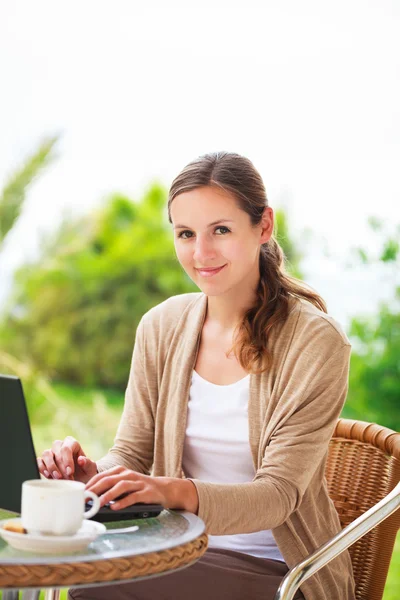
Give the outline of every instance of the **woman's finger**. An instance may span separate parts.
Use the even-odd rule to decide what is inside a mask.
[[[77,463],[80,468],[88,477],[87,481],[88,481],[92,478],[98,473],[97,468],[97,464],[93,461],[85,456],[78,456],[77,461]]]
[[[124,472],[128,473],[133,473],[133,471],[128,471],[125,467],[117,466],[97,474],[92,477],[86,485],[86,489],[93,491],[97,494],[93,488],[97,483],[101,481],[108,476],[112,476],[120,474]]]
[[[94,494],[100,495],[104,493],[112,488],[120,482],[124,480],[129,481],[129,480],[133,481],[129,475],[129,473],[124,473],[112,475],[107,475],[97,481],[97,483],[86,488],[90,491],[96,493]]]
[[[138,492],[142,487],[142,483],[128,480],[122,480],[115,484],[115,486],[110,489],[101,496],[101,504],[102,506],[110,502],[112,508],[117,510],[126,506],[128,506],[134,503],[134,494],[131,492]],[[118,501],[114,502],[115,498],[117,498],[123,494],[128,494],[122,499]]]
[[[54,453],[54,461],[60,472],[63,479],[73,479],[73,477],[72,476],[68,474],[66,466],[63,457],[61,453],[61,448],[58,453]]]
[[[129,494],[120,500],[111,503],[110,506],[112,510],[119,510],[127,507],[139,502],[146,503],[150,502],[148,494],[144,489],[138,489]]]
[[[66,473],[64,464],[62,458],[60,454],[63,443],[63,440],[54,440],[50,449],[53,455],[53,462],[56,468],[52,468],[50,472],[53,478],[57,479],[64,478],[69,479]]]
[[[37,459],[37,463],[39,471],[39,472],[47,478],[51,478],[50,473],[47,471],[46,466],[42,459],[39,456]]]
[[[46,449],[42,454],[41,458],[45,466],[45,468],[50,475],[50,478],[58,479],[62,479],[63,476],[59,467],[56,463],[55,457],[53,453],[52,449]]]
[[[64,440],[60,448],[59,453],[65,466],[65,472],[67,476],[71,476],[75,473],[76,463],[78,457],[86,457],[86,455],[82,448],[80,444],[76,439],[71,436],[67,436]]]
[[[56,456],[57,461],[60,466],[63,470],[64,477],[68,479],[72,479],[75,472],[75,464],[73,452],[70,445],[66,444],[63,444],[60,449],[59,453]]]

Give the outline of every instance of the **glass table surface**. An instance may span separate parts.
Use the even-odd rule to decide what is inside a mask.
[[[126,556],[132,556],[165,550],[190,542],[205,532],[205,526],[202,520],[195,515],[186,511],[180,511],[165,509],[155,518],[142,519],[105,523],[107,529],[127,528],[135,524],[140,528],[133,532],[102,534],[84,550],[75,553],[43,554],[22,551],[12,548],[0,537],[0,564],[52,564],[52,563],[93,561],[101,559],[108,559]],[[17,516],[0,510],[0,520]]]

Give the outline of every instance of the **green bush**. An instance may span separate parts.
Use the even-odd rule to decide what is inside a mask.
[[[65,221],[52,239],[46,240],[43,245],[40,259],[21,268],[16,274],[14,289],[4,316],[0,333],[2,348],[23,362],[28,362],[52,378],[90,386],[96,385],[124,388],[127,380],[137,324],[144,313],[170,296],[199,290],[182,269],[176,258],[171,230],[165,214],[166,191],[154,184],[137,205],[122,195],[113,195],[103,208],[92,215],[72,221]]]

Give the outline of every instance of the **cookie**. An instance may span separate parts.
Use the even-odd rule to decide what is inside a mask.
[[[13,532],[25,534],[27,533],[27,530],[23,528],[21,524],[20,523],[12,522],[8,522],[3,525],[3,529]]]

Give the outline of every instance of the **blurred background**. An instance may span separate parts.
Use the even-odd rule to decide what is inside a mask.
[[[174,255],[172,231],[166,215],[167,188],[188,161],[203,153],[218,150],[236,151],[250,158],[262,175],[277,221],[276,234],[286,254],[288,270],[316,289],[326,299],[329,313],[342,324],[353,346],[348,399],[342,416],[375,422],[400,431],[400,176],[400,4],[395,0],[318,2],[309,0],[181,2],[92,1],[64,2],[12,0],[0,4],[0,372],[16,374],[23,379],[37,454],[68,433],[77,437],[93,460],[101,456],[112,444],[122,407],[137,323],[145,311],[172,295],[198,290],[181,269]],[[398,543],[384,600],[400,598],[400,544]]]

